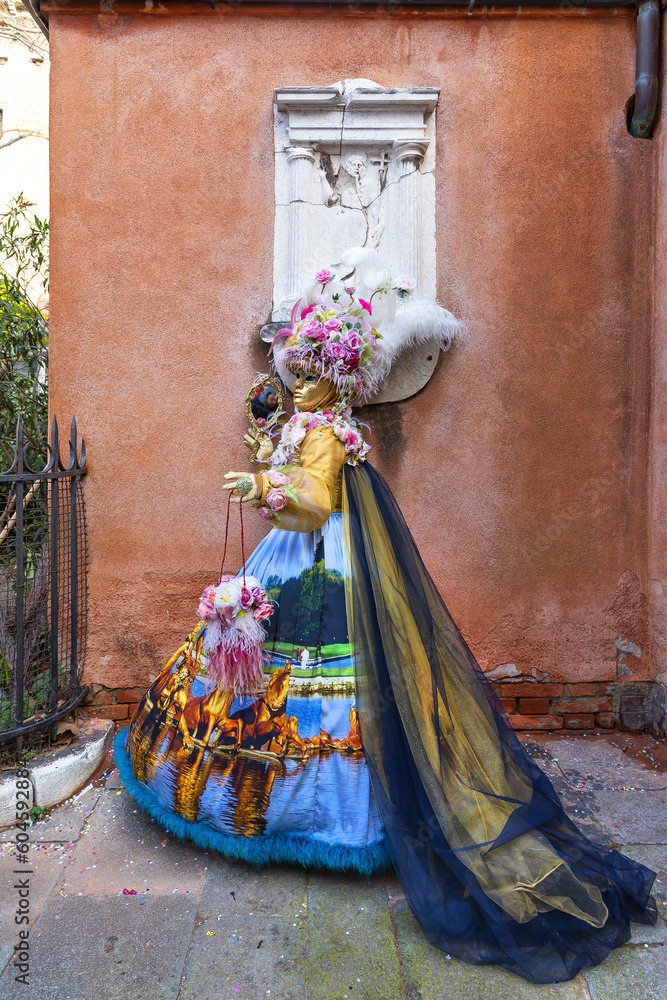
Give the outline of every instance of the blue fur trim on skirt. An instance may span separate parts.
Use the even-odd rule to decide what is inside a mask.
[[[114,756],[123,784],[141,808],[152,816],[164,827],[180,839],[189,839],[203,849],[214,849],[228,857],[243,860],[255,866],[277,863],[288,863],[307,868],[315,868],[343,871],[351,870],[365,876],[392,865],[385,838],[364,847],[354,847],[317,841],[298,835],[283,834],[248,837],[225,834],[205,822],[190,821],[163,805],[152,790],[140,782],[133,773],[130,758],[125,748],[128,726],[118,732],[113,741]]]

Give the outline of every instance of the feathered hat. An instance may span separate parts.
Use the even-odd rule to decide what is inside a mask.
[[[291,325],[278,331],[272,343],[274,369],[291,388],[296,370],[305,368],[316,371],[334,384],[342,396],[354,396],[357,406],[367,402],[383,387],[394,361],[407,348],[435,340],[445,351],[463,327],[453,314],[433,301],[417,295],[413,278],[402,276],[393,281],[388,263],[377,251],[361,248],[347,250],[338,265],[318,271],[292,310]]]

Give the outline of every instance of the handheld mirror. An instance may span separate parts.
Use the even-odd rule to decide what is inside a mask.
[[[285,396],[285,387],[278,379],[268,375],[258,375],[246,395],[245,404],[246,415],[250,425],[250,430],[256,440],[251,452],[251,459],[255,461],[260,444],[259,433],[266,433],[277,425],[279,417],[284,410]],[[270,388],[274,390],[277,397],[277,406],[275,410],[266,420],[263,424],[259,424],[252,410],[252,402],[259,388],[263,389]]]

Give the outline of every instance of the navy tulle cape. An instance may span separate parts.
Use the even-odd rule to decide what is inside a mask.
[[[600,963],[610,951],[630,938],[629,922],[656,923],[656,902],[650,894],[655,873],[636,861],[587,838],[568,817],[548,777],[524,752],[495,694],[449,614],[426,569],[397,504],[383,478],[367,463],[345,469],[344,507],[351,571],[347,597],[363,743],[376,799],[388,837],[390,854],[410,906],[431,945],[473,964],[496,964],[536,984],[571,980],[580,969]]]

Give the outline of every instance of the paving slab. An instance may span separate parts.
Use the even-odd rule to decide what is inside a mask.
[[[656,899],[658,911],[663,918],[667,919],[667,846],[661,845],[632,845],[623,847],[623,853],[629,857],[645,865],[657,873],[653,888],[653,893]]]
[[[305,870],[288,866],[273,866],[254,868],[244,862],[225,858],[215,852],[207,858],[208,869],[198,908],[200,918],[222,917],[241,918],[256,914],[275,915],[279,914],[302,919],[306,911],[308,874]]]
[[[194,924],[196,908],[193,901],[182,901],[179,907],[162,898],[148,900],[141,910],[120,899],[63,898],[57,897],[48,902],[31,936],[30,985],[15,984],[13,963],[9,964],[0,978],[0,1000],[70,1000],[176,1000]]]
[[[35,919],[40,915],[60,877],[62,869],[55,858],[30,848],[28,852],[29,864],[22,865],[13,854],[0,854],[0,945],[9,946],[12,951],[17,939],[18,928],[14,920],[18,901],[18,894],[14,887],[17,879],[28,879],[30,930],[34,925]],[[33,871],[31,875],[25,873]]]
[[[337,871],[312,869],[308,871],[308,886],[339,887],[352,889],[369,885],[382,886],[386,893],[387,881],[392,878],[394,884],[398,886],[397,876],[392,868],[387,870],[380,871],[368,876],[349,871],[343,872]]]
[[[353,886],[308,884],[308,1000],[342,1000],[345,996],[351,1000],[398,1000],[403,996],[399,960],[385,885],[369,885],[367,881]]]
[[[562,791],[557,790],[564,808],[567,815],[584,835],[596,844],[607,848],[612,847],[615,841],[606,828],[600,815],[598,806],[593,791],[578,790],[568,784]]]
[[[548,777],[560,799],[569,818],[574,822],[584,835],[595,843],[611,847],[612,839],[599,820],[595,801],[592,794],[593,786],[576,780],[572,780],[559,768],[559,762],[555,760],[551,748],[567,745],[571,742],[577,744],[571,751],[577,750],[582,753],[587,749],[580,750],[580,741],[563,741],[556,743],[540,744],[530,740],[522,740],[522,746]]]
[[[630,946],[626,945],[613,951],[600,966],[582,972],[590,993],[590,1000],[664,1000],[667,995],[667,948],[661,945],[645,947]]]
[[[115,766],[107,776],[105,782],[105,788],[111,790],[116,790],[123,789],[124,786],[116,767]]]
[[[199,904],[195,932],[187,964],[182,996],[196,1000],[221,1000],[228,997],[238,1000],[255,1000],[259,997],[284,998],[288,1000],[305,1000],[307,968],[307,874],[305,870],[282,866],[254,868],[243,862],[225,858],[213,852],[208,861],[208,869]]]
[[[98,789],[92,788],[75,797],[53,811],[47,819],[33,822],[29,831],[29,838],[31,842],[61,842],[77,841],[87,819],[94,808],[100,793]],[[0,832],[0,843],[4,843],[14,841],[17,833],[16,827],[11,827]]]
[[[605,828],[615,843],[620,845],[641,844],[667,844],[667,791],[617,791],[597,790],[592,793],[597,819]]]
[[[162,828],[140,809],[126,790],[105,789],[101,793],[96,807],[76,847],[76,851],[62,884],[64,893],[70,895],[79,893],[99,897],[121,895],[124,888],[169,895],[173,894],[198,896],[203,886],[210,855],[189,841],[182,841]]]
[[[656,925],[635,923],[631,923],[631,944],[667,944],[667,925],[662,916],[659,916]]]
[[[475,966],[446,955],[428,943],[405,901],[399,901],[393,907],[397,938],[402,958],[402,966],[408,1000],[589,1000],[584,983],[577,976],[573,981],[547,985],[534,985],[496,966]]]
[[[245,914],[238,917],[212,917],[197,923],[188,957],[184,981],[178,1000],[288,1000],[306,1000],[307,995],[307,930],[305,918],[295,921],[289,916],[261,913]]]
[[[623,752],[621,748],[607,742],[588,741],[577,739],[545,742],[544,746],[565,776],[575,787],[582,787],[582,783],[594,790],[602,789],[617,790],[626,787],[649,790],[664,790],[667,783],[664,773],[641,765],[637,759]]]

